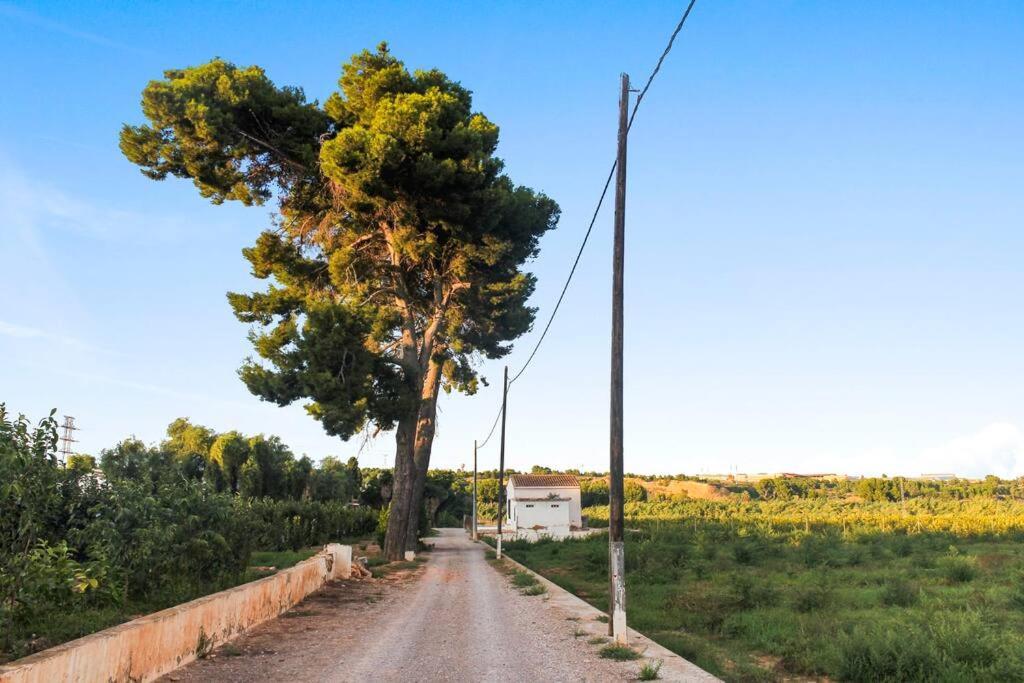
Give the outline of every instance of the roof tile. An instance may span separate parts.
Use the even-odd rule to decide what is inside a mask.
[[[518,488],[579,488],[579,482],[576,476],[567,474],[511,474],[509,482]]]

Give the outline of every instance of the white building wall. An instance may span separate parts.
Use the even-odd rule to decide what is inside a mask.
[[[569,498],[569,524],[577,528],[582,528],[581,495],[579,487],[542,487],[516,488],[510,481],[507,486],[507,499],[510,503],[520,498],[545,498],[552,496],[563,498]]]
[[[517,501],[513,502],[514,527],[516,531],[525,530],[532,531],[540,535],[547,535],[562,539],[570,534],[570,517],[569,502],[561,500],[543,501],[530,501]]]

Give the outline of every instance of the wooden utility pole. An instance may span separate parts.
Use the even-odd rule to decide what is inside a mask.
[[[505,452],[506,420],[508,383],[508,367],[505,365],[504,372],[501,417],[500,451],[499,464],[499,480],[498,503],[497,532],[497,542],[496,555],[499,560],[502,556],[502,523],[504,515],[505,501],[504,474]]]
[[[624,549],[623,417],[624,245],[627,144],[630,82],[627,74],[623,73],[621,79],[615,192],[613,266],[610,416],[609,549],[610,609],[609,632],[615,643],[625,645],[627,641]]]
[[[477,507],[478,495],[477,491],[478,481],[477,450],[477,441],[474,439],[473,458],[473,492],[472,511],[473,517],[471,531],[473,541],[478,540],[478,529],[477,520],[478,516]]]

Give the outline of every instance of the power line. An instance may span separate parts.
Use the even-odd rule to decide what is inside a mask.
[[[650,87],[654,79],[660,70],[662,65],[672,48],[676,38],[683,27],[696,1],[697,0],[691,0],[688,5],[685,11],[670,37],[668,42],[654,69],[652,71],[645,85],[639,93],[632,112],[627,128],[627,132],[632,125],[640,104]]]
[[[498,423],[499,419],[501,415],[501,407],[499,404],[499,408],[496,415],[489,432],[486,438],[478,445],[477,449],[482,449],[487,443],[493,434]]]
[[[536,355],[548,332],[558,312],[573,278],[597,219],[616,169],[616,162],[613,161],[592,216],[565,283],[541,334],[524,364],[509,381],[509,388],[526,370]],[[640,105],[671,50],[678,35],[688,19],[696,0],[690,0],[681,18],[677,24],[655,66],[637,97],[632,110],[627,127],[627,133],[632,125]],[[478,447],[479,450],[485,446],[493,434],[501,414],[500,407],[493,424],[487,436]]]
[[[522,368],[510,379],[510,385],[516,381],[525,371],[532,361],[546,336],[562,303],[589,239],[616,169],[616,162],[613,161],[595,209],[566,281],[546,324],[539,338]],[[666,46],[637,98],[632,111],[627,128],[627,132],[631,128],[641,102],[652,84],[672,48],[677,37],[684,25],[696,1],[691,0],[675,28]]]

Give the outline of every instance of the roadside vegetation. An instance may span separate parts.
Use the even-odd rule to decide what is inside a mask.
[[[928,483],[927,491],[904,503],[886,500],[864,501],[848,490],[822,496],[759,500],[736,495],[726,500],[637,501],[627,505],[627,608],[631,626],[728,681],[777,680],[803,676],[855,681],[1024,681],[1024,502],[1010,495],[1017,482],[983,482]],[[601,536],[580,540],[505,543],[508,554],[601,609],[607,609],[607,539]],[[606,508],[591,508],[583,511],[596,525],[606,518]],[[968,485],[977,489],[964,495]]]
[[[52,415],[35,424],[24,417],[13,418],[0,403],[0,662],[9,661],[151,612],[267,575],[253,567],[287,568],[313,554],[323,544],[371,537],[380,524],[391,494],[391,471],[360,468],[356,462],[324,458],[317,467],[308,457],[296,458],[277,437],[247,437],[235,432],[220,434],[182,418],[171,423],[166,441],[153,447],[131,438],[101,452],[99,458],[75,454],[65,466],[56,459],[57,425]],[[441,470],[429,476],[421,518],[421,530],[441,520],[459,519],[470,504],[463,476]]]

